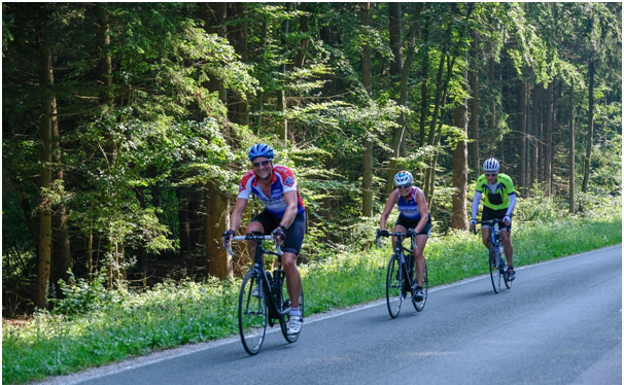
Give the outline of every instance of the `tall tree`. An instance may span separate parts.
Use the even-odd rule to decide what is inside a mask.
[[[470,69],[470,88],[471,92],[470,107],[470,138],[472,141],[469,148],[470,162],[470,166],[475,175],[479,175],[480,165],[479,138],[479,61],[479,54],[478,33],[474,28],[471,32],[471,37],[470,58],[471,62]]]
[[[373,193],[372,189],[373,171],[373,143],[369,135],[367,129],[364,134],[363,144],[364,150],[363,158],[362,181],[362,215],[366,217],[372,217],[373,213]],[[370,2],[360,3],[361,13],[361,25],[363,38],[362,67],[362,83],[369,97],[372,96],[372,82],[371,59],[371,47],[369,42],[370,6]]]
[[[40,57],[40,71],[39,75],[41,102],[41,124],[40,128],[41,148],[41,165],[40,182],[42,194],[39,209],[40,213],[37,280],[36,291],[34,302],[37,307],[45,309],[47,304],[47,292],[50,275],[52,252],[52,215],[51,210],[52,166],[52,148],[53,112],[52,108],[54,101],[53,85],[54,81],[52,59],[52,50],[50,42],[46,40],[49,35],[48,24],[50,20],[47,5],[41,5],[35,8],[39,11],[35,14],[38,24],[38,38]]]
[[[569,102],[569,124],[570,130],[569,134],[570,138],[569,167],[569,212],[574,213],[576,208],[575,201],[575,188],[576,190],[575,181],[575,138],[574,105],[574,81],[572,80],[570,85]]]
[[[468,230],[468,221],[466,211],[466,202],[468,174],[468,148],[466,140],[464,138],[468,136],[468,112],[467,101],[465,100],[455,107],[453,119],[454,126],[460,131],[463,137],[457,141],[452,153],[452,182],[454,191],[451,197],[452,203],[452,214],[451,227],[455,229]],[[468,83],[466,74],[464,85]]]

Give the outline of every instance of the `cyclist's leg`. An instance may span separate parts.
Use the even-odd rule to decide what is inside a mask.
[[[263,224],[254,218],[247,226],[246,231],[249,234],[257,233],[261,234],[265,233]],[[248,241],[247,243],[249,254],[252,264],[255,263],[255,258],[256,252],[257,242],[253,241]]]
[[[513,248],[510,237],[510,231],[506,228],[501,230],[501,239],[504,247],[504,251],[507,261],[508,266],[513,266]]]
[[[282,257],[282,262],[286,278],[286,286],[291,302],[291,307],[297,309],[299,306],[299,299],[302,287],[301,281],[301,277],[296,264],[298,255],[302,245],[305,232],[306,212],[296,215],[296,218],[286,231],[286,239],[282,247],[284,253]]]
[[[430,235],[432,226],[431,221],[431,216],[429,215],[427,222],[420,232],[416,235],[415,240],[416,244],[416,248],[413,252],[416,267],[417,277],[417,282],[418,286],[422,287],[424,278],[425,270],[426,266],[424,256],[424,249],[427,241]],[[416,228],[419,222],[417,220],[414,224],[414,228]]]
[[[425,271],[425,261],[423,252],[427,241],[429,237],[427,234],[422,234],[417,236],[416,237],[416,244],[417,248],[414,251],[414,255],[416,267],[417,277],[417,282],[418,286],[423,287],[423,282]]]
[[[482,226],[481,231],[482,237],[482,241],[487,250],[488,248],[489,250],[489,246],[490,240],[489,242],[491,231],[491,227],[487,226]]]
[[[407,228],[401,224],[396,223],[394,227],[393,228],[392,232],[395,233],[399,232],[403,233],[407,232]],[[392,237],[393,250],[394,249],[396,248],[396,237]],[[401,237],[402,240],[405,237]]]
[[[286,277],[286,282],[287,290],[291,301],[291,305],[294,309],[299,307],[299,298],[301,291],[301,277],[296,265],[297,255],[291,252],[284,252],[282,259],[283,266]]]

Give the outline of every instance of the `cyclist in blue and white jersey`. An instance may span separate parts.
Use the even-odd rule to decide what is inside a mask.
[[[399,208],[400,214],[393,228],[392,232],[407,232],[407,229],[413,229],[417,248],[413,250],[417,275],[417,286],[415,296],[415,301],[421,301],[424,295],[422,287],[426,267],[423,252],[431,231],[431,219],[428,212],[426,200],[423,191],[419,188],[413,185],[413,175],[408,171],[399,171],[394,178],[394,182],[397,188],[390,195],[381,216],[379,227],[380,231],[385,231],[386,227],[386,223],[390,213],[395,205]],[[396,239],[393,237],[393,248],[396,247]]]

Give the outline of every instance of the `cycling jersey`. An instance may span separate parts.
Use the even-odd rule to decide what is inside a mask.
[[[242,178],[239,187],[239,191],[238,198],[249,199],[251,192],[264,204],[267,211],[277,217],[282,218],[286,210],[287,206],[284,197],[285,192],[293,191],[297,191],[298,207],[297,214],[303,213],[305,208],[294,177],[292,170],[283,166],[275,165],[273,168],[273,180],[270,187],[270,196],[267,197],[258,185],[258,179],[253,170],[245,174]]]
[[[478,178],[475,191],[484,194],[484,206],[494,210],[499,210],[508,208],[510,205],[510,196],[515,195],[512,179],[506,174],[499,173],[497,176],[497,183],[494,191],[489,187],[486,176],[483,174]]]
[[[421,216],[416,199],[417,193],[423,194],[422,190],[417,187],[413,186],[409,199],[405,200],[401,194],[397,191],[399,198],[397,204],[398,209],[403,217],[412,220],[420,220]]]

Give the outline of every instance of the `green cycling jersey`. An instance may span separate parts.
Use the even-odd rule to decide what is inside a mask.
[[[512,180],[508,175],[500,173],[497,176],[497,184],[494,192],[488,187],[488,183],[485,174],[483,174],[478,178],[475,190],[481,192],[484,197],[484,206],[494,210],[499,210],[508,208],[510,204],[509,196],[515,194],[515,192]]]

